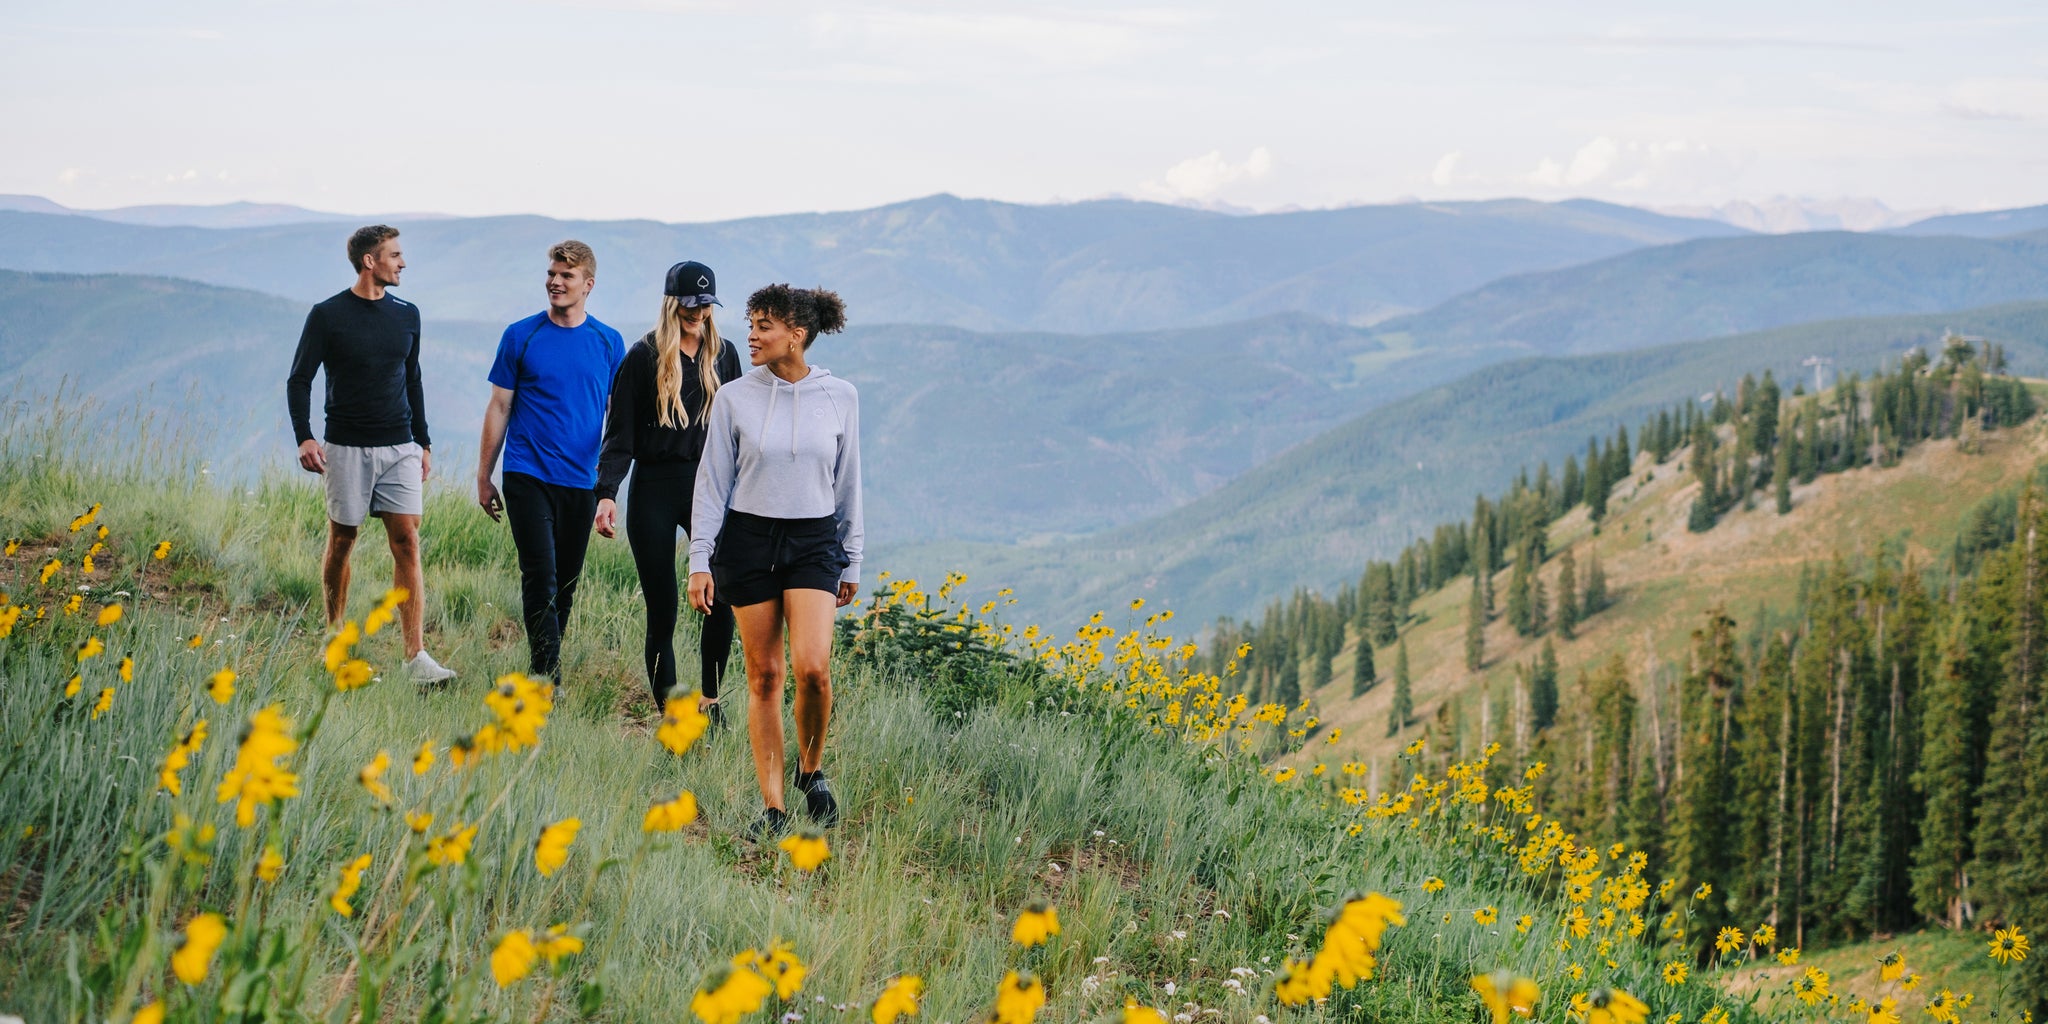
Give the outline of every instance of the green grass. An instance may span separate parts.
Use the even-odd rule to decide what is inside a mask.
[[[275,1019],[349,1019],[370,987],[391,1017],[418,1019],[440,1002],[433,963],[444,967],[479,1019],[571,1019],[578,985],[602,983],[601,1020],[681,1019],[697,981],[739,950],[784,938],[812,967],[799,1008],[808,1020],[857,1020],[887,977],[908,970],[930,982],[923,1020],[961,1022],[984,1016],[1005,969],[1028,962],[1046,979],[1049,1021],[1110,1018],[1126,997],[1211,1019],[1471,1021],[1478,1005],[1464,983],[1472,972],[1507,967],[1539,978],[1547,994],[1539,1019],[1562,1024],[1570,992],[1616,983],[1691,1019],[1717,997],[1709,984],[1652,988],[1661,950],[1622,942],[1613,968],[1558,947],[1556,875],[1525,876],[1464,826],[1498,824],[1519,838],[1522,818],[1500,807],[1367,819],[1331,797],[1339,776],[1276,783],[1256,758],[1153,733],[1144,717],[1086,691],[1050,690],[1026,673],[998,673],[956,714],[934,714],[915,674],[842,657],[835,668],[836,714],[827,760],[848,813],[825,870],[811,878],[733,838],[758,807],[743,733],[719,734],[677,759],[656,746],[638,694],[638,614],[620,552],[602,547],[569,636],[566,691],[534,752],[500,755],[459,776],[447,766],[447,742],[485,722],[484,681],[521,663],[510,541],[453,493],[435,493],[427,517],[429,646],[465,675],[450,691],[421,696],[396,677],[332,698],[309,605],[322,512],[309,479],[273,479],[230,493],[153,452],[92,461],[80,455],[79,420],[41,417],[0,424],[0,534],[28,541],[0,566],[0,588],[47,618],[0,643],[0,1009],[35,1020],[102,1020],[123,988],[105,969],[145,936],[166,949],[179,923],[202,909],[266,921],[307,955],[303,1003]],[[1269,992],[1274,970],[1315,948],[1326,913],[1349,891],[1382,890],[1407,904],[1408,926],[1390,932],[1378,978],[1320,1008],[1281,1012]],[[271,701],[320,728],[290,761],[304,791],[242,830],[213,799],[243,719]],[[424,875],[428,904],[401,906],[393,869],[418,848],[397,811],[381,810],[354,780],[379,749],[391,752],[398,808],[482,826],[468,864]],[[496,991],[484,963],[500,933],[560,922],[582,926],[589,943],[541,1007],[542,980]],[[222,824],[206,864],[153,875],[177,813]],[[111,534],[77,616],[61,613],[90,533],[68,534],[65,523],[95,501]],[[134,973],[145,995],[169,993],[175,1019],[217,1020],[218,976],[188,994],[159,966]],[[177,799],[153,791],[163,752],[200,715],[212,730]],[[649,801],[695,792],[703,820],[645,849],[637,824]],[[573,815],[584,824],[562,876],[540,878],[529,855],[541,825]],[[1059,907],[1064,934],[1029,955],[1007,942],[1009,922],[1034,898]],[[325,908],[339,866],[362,851],[375,856],[352,919]],[[352,950],[395,915],[420,958],[402,967]],[[76,701],[59,699],[76,641],[91,632],[108,641]],[[357,557],[358,614],[382,587],[382,555],[370,530]],[[287,867],[274,892],[250,888],[246,871],[265,841],[277,843]],[[123,654],[138,666],[103,717],[87,710]],[[205,678],[224,665],[238,670],[237,693],[225,708],[204,696]],[[443,763],[416,779],[404,766],[421,742],[434,743]],[[398,660],[390,631],[359,648],[377,666]],[[90,626],[95,609],[118,597],[129,614],[105,630]],[[68,568],[45,587],[34,576],[54,542]],[[1482,927],[1471,912],[1497,906],[1502,923]],[[166,538],[175,552],[163,563],[145,553]],[[1572,962],[1594,969],[1582,983],[1565,978]],[[1538,922],[1529,936],[1511,926],[1524,913]]]

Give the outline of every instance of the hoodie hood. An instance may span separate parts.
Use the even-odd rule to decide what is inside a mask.
[[[805,377],[793,382],[785,381],[764,365],[751,370],[744,379],[769,390],[760,426],[763,437],[767,434],[769,424],[775,415],[779,401],[786,394],[790,429],[787,455],[791,462],[795,460],[797,452],[797,438],[803,423],[801,412],[804,393],[811,392],[814,401],[820,400],[820,392],[826,388],[825,380],[831,377],[830,371],[820,367],[810,367]]]

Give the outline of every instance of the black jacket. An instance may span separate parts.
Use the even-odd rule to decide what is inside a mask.
[[[687,428],[664,427],[658,423],[655,385],[656,361],[654,333],[650,332],[629,348],[614,378],[605,424],[596,490],[597,498],[615,498],[630,465],[636,460],[644,464],[697,463],[705,442],[706,405],[700,378],[693,361],[686,360],[681,378],[681,401],[691,418]],[[721,385],[740,377],[742,369],[734,341],[724,338],[715,369]]]

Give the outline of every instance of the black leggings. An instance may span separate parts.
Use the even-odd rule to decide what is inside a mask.
[[[644,654],[650,686],[657,705],[664,702],[677,685],[673,639],[679,611],[679,593],[676,560],[676,530],[689,528],[697,463],[637,463],[627,497],[625,531],[634,558],[647,610]],[[703,620],[699,648],[701,691],[706,698],[717,698],[723,673],[731,652],[735,628],[732,608],[722,601],[714,601],[712,612]]]
[[[559,680],[560,649],[591,534],[596,501],[594,489],[561,487],[522,473],[505,472],[501,492],[521,571],[522,611],[530,652],[530,673]]]

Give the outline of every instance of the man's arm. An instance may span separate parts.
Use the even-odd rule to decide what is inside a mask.
[[[421,331],[416,318],[413,344],[407,358],[407,396],[411,412],[411,424],[413,439],[422,450],[422,480],[426,479],[431,469],[431,444],[426,417],[422,379],[419,361]]]
[[[502,509],[502,499],[491,477],[497,464],[504,441],[514,392],[493,383],[491,397],[486,407],[479,446],[477,484],[478,504],[495,521],[499,520]]]
[[[298,460],[304,470],[323,474],[325,466],[324,450],[314,438],[310,424],[310,391],[313,378],[324,362],[324,333],[317,322],[318,306],[308,313],[286,382],[288,411],[298,446]]]

